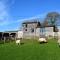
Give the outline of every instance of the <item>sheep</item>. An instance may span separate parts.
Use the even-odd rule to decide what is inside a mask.
[[[48,41],[44,38],[39,38],[38,42],[39,41],[41,43],[46,43]]]
[[[60,48],[60,39],[58,39],[58,42],[57,42]]]
[[[57,42],[60,48],[60,32],[58,32],[58,41]]]
[[[16,44],[19,45],[20,45],[21,41],[19,38],[17,41],[16,39]]]

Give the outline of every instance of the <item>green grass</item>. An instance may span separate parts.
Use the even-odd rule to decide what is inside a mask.
[[[19,46],[14,43],[15,42],[10,43],[0,44],[0,60],[60,60],[60,48],[59,48],[56,40],[50,39],[52,40],[48,40],[48,43],[44,44],[40,44],[36,41],[32,40],[27,40],[23,42],[25,43]]]

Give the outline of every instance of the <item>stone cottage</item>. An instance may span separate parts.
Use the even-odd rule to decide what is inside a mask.
[[[26,38],[34,38],[39,35],[37,34],[36,33],[37,26],[40,26],[40,22],[38,21],[26,21],[28,22],[24,22],[22,23],[23,31],[23,37]]]
[[[54,26],[50,26],[43,23],[40,23],[40,22],[36,20],[37,21],[26,21],[22,23],[23,31],[23,38],[34,38],[38,37],[38,38],[42,36],[48,36],[46,37],[50,36],[54,36]]]

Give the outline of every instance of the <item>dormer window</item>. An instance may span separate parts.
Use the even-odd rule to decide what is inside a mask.
[[[32,34],[34,31],[33,27],[31,30]]]
[[[27,28],[27,24],[25,24],[26,29]]]
[[[27,28],[27,24],[23,24],[22,26],[26,28]]]

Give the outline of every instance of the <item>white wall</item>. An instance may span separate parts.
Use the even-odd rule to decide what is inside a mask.
[[[50,36],[48,35],[53,36],[54,36],[53,27],[46,27],[45,29],[46,31],[45,32],[46,36]]]
[[[23,38],[23,31],[18,31],[17,36],[17,38]]]
[[[48,35],[53,36],[54,36],[55,32],[53,32],[53,27],[45,27],[45,32],[42,32],[46,35],[44,36],[50,36]],[[36,31],[36,36],[40,37],[41,32],[40,31],[41,28],[37,28]]]
[[[37,28],[36,31],[36,36],[39,37],[40,37],[40,28]]]

